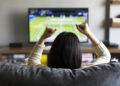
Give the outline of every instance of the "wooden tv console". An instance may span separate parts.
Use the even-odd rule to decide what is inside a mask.
[[[25,46],[21,48],[16,48],[2,47],[0,49],[0,58],[4,55],[9,54],[7,55],[12,54],[29,54],[31,52],[32,48],[32,47]],[[94,49],[92,49],[92,46],[83,46],[81,47],[82,49],[82,53],[95,53]],[[116,56],[120,57],[120,48],[108,48],[111,54],[114,55],[118,55]],[[45,50],[44,49],[43,54],[48,54],[49,52],[49,50]]]

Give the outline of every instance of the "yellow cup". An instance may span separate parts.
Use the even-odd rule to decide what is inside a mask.
[[[40,59],[41,64],[45,65],[46,67],[47,65],[47,55],[43,54],[41,60]]]

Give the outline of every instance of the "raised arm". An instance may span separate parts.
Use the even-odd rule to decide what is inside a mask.
[[[41,64],[40,60],[42,55],[43,50],[45,46],[44,43],[45,39],[46,39],[52,35],[56,30],[56,29],[49,28],[47,27],[44,33],[40,39],[35,45],[32,50],[28,58],[27,66],[28,65],[33,66],[37,66]]]
[[[99,64],[106,63],[110,62],[111,56],[108,50],[103,43],[98,40],[90,30],[88,26],[88,24],[79,24],[81,25],[76,25],[78,30],[82,33],[86,35],[91,41],[93,45],[93,47],[95,50],[96,56],[97,54],[97,60],[96,58],[95,62],[93,62],[90,66]]]

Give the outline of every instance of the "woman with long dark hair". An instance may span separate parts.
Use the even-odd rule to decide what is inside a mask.
[[[68,32],[63,32],[59,34],[56,38],[52,45],[52,46],[48,55],[48,59],[47,63],[48,67],[59,68],[68,68],[73,69],[80,68],[81,66],[82,53],[81,52],[80,42],[78,38],[74,33]],[[93,34],[90,30],[88,26],[88,24],[79,24],[81,25],[76,25],[76,26],[78,30],[79,31],[87,36],[91,41],[93,45],[93,47],[95,50],[97,57],[97,59],[90,65],[88,66],[90,66],[98,64],[107,63],[109,62],[111,57],[109,52],[108,50],[103,43],[98,40]],[[56,29],[48,28],[47,27],[43,35],[40,39],[36,44],[33,49],[29,57],[28,61],[28,65],[35,66],[41,66],[41,62],[40,61],[43,50],[45,46],[44,43],[45,39],[49,37],[56,32]]]

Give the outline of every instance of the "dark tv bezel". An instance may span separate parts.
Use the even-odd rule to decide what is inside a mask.
[[[30,42],[30,32],[29,28],[30,30],[29,25],[29,10],[34,9],[87,9],[88,11],[88,25],[89,23],[89,8],[28,8],[28,9],[27,13],[28,11],[27,17],[28,15],[27,19],[28,17],[27,21],[28,19],[28,43],[31,44],[35,44],[37,42]],[[80,40],[80,43],[88,43],[88,39],[87,37],[87,41],[83,41],[81,42]],[[49,44],[47,45],[54,43],[52,42],[45,42],[45,44]]]

